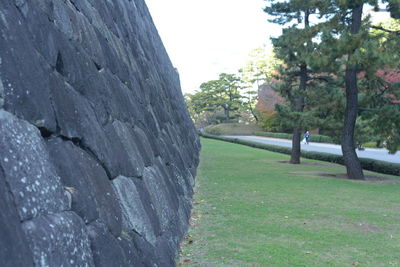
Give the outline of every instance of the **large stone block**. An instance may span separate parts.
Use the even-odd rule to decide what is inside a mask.
[[[57,119],[58,131],[53,133],[59,134],[58,133],[68,138],[73,139],[71,138],[83,139],[88,136],[93,136],[93,138],[100,139],[95,141],[101,142],[101,141],[105,142],[105,136],[101,134],[102,130],[93,107],[94,104],[78,93],[70,84],[66,82],[63,76],[56,72],[50,76],[51,91],[52,95],[52,100],[54,107],[54,111]],[[100,115],[103,112],[99,112]]]
[[[139,258],[138,266],[169,266],[160,264],[160,259],[158,255],[159,253],[160,252],[156,251],[156,247],[148,242],[144,237],[134,232],[130,232],[129,235],[136,249],[137,254]]]
[[[132,128],[131,128],[125,123],[118,121],[114,121],[113,123],[107,126],[106,131],[107,135],[110,139],[114,138],[115,139],[114,143],[119,143],[121,148],[120,152],[123,157],[119,163],[121,167],[120,169],[120,174],[127,176],[134,177],[142,177],[144,168],[144,163],[142,157],[139,153],[134,137],[134,133]]]
[[[73,212],[64,212],[56,214],[40,216],[31,220],[24,222],[22,226],[26,234],[33,253],[35,266],[45,267],[50,266],[94,266],[89,240],[85,225],[81,219]]]
[[[21,220],[26,220],[42,214],[47,214],[56,213],[68,209],[68,201],[61,181],[53,166],[49,160],[49,156],[44,143],[40,135],[39,130],[25,121],[19,119],[4,110],[0,110],[0,163],[10,190],[12,193],[17,210]]]
[[[135,231],[141,235],[149,242],[154,245],[156,242],[156,234],[151,221],[143,204],[147,200],[142,200],[135,184],[132,179],[122,176],[120,176],[113,180],[113,185],[121,206],[124,218],[124,230],[127,232]],[[151,201],[148,198],[147,201]]]
[[[159,168],[155,167],[150,167],[145,169],[143,177],[143,182],[150,196],[150,200],[155,210],[160,222],[161,232],[178,232],[179,227],[177,217],[178,219],[178,212],[179,204],[177,200],[176,196],[171,194],[171,189],[165,180],[168,177],[163,177]]]
[[[141,154],[146,168],[147,167],[153,165],[154,161],[155,154],[154,153],[151,145],[149,139],[141,128],[137,127],[134,128],[134,133],[136,142],[139,152],[140,156]]]
[[[135,246],[132,239],[128,233],[124,233],[124,234],[117,238],[118,243],[119,245],[122,249],[125,255],[126,259],[126,266],[133,266],[137,267],[144,266],[141,261],[140,258],[138,250]]]
[[[33,265],[33,256],[28,244],[20,223],[20,219],[14,204],[12,196],[8,190],[3,171],[0,167],[0,226],[0,266],[7,267],[24,266],[28,267]]]
[[[92,249],[94,262],[96,267],[122,267],[129,266],[128,263],[130,260],[126,257],[124,249],[120,245],[117,238],[116,238],[109,232],[104,224],[97,222],[93,222],[87,227]]]
[[[72,143],[71,141],[65,141],[59,138],[52,138],[47,141],[47,145],[51,158],[54,163],[64,185],[68,187],[71,192],[72,200],[72,208],[78,215],[82,217],[86,224],[98,219],[107,225],[109,229],[115,236],[119,236],[121,232],[122,222],[122,218],[120,206],[113,189],[111,182],[108,178],[106,173],[100,164],[88,153]]]
[[[0,25],[0,75],[4,89],[4,108],[15,115],[39,126],[44,126],[49,129],[56,130],[56,124],[55,117],[51,107],[51,103],[49,89],[49,77],[52,70],[49,65],[34,48],[31,44],[29,32],[25,24],[19,23],[24,20],[16,7],[9,4],[8,1],[1,1],[0,6]]]
[[[178,239],[183,236],[187,229],[190,214],[191,206],[191,202],[189,196],[185,196],[185,190],[183,182],[183,177],[176,175],[178,173],[171,173],[169,169],[175,167],[174,165],[167,165],[159,158],[158,158],[155,165],[156,169],[160,173],[160,178],[164,179],[166,187],[165,188],[171,202],[172,203],[177,216],[174,219],[172,224],[177,228],[174,228],[175,235]]]

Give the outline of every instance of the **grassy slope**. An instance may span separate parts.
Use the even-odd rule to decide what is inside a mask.
[[[345,172],[342,166],[305,160],[309,164],[293,165],[277,162],[287,160],[287,156],[275,153],[208,139],[202,139],[203,148],[197,183],[192,227],[183,247],[180,262],[183,266],[352,266],[400,266],[400,183],[398,179],[386,177],[383,181],[358,182],[335,178],[319,177],[317,173],[341,174]]]

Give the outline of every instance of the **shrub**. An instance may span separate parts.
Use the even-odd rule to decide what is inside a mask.
[[[284,133],[267,132],[260,132],[256,131],[258,132],[253,132],[254,135],[258,136],[262,136],[275,138],[288,139],[292,139],[292,134]]]
[[[248,125],[241,123],[224,123],[220,124],[207,126],[205,129],[205,132],[215,135],[252,135],[253,132],[262,129],[258,126],[250,124]]]
[[[217,136],[203,132],[200,135],[205,138],[209,138],[228,142],[245,145],[251,147],[258,148],[289,155],[291,154],[291,148],[278,146],[243,140],[236,138],[225,137]],[[372,159],[364,158],[359,158],[363,169],[380,173],[393,175],[400,176],[400,164],[396,163],[391,163]],[[335,163],[343,165],[344,161],[342,156],[333,154],[311,151],[301,151],[301,156],[305,158]]]

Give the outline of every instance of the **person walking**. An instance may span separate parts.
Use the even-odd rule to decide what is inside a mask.
[[[307,145],[309,144],[310,138],[311,135],[310,135],[309,131],[306,131],[305,135],[304,133],[304,138]]]

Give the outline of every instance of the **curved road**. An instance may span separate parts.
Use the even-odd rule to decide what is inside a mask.
[[[388,150],[384,149],[365,148],[365,150],[361,151],[357,150],[357,155],[361,158],[368,158],[390,162],[396,163],[400,163],[400,151],[393,155],[388,154]],[[310,145],[301,144],[301,149],[308,151],[315,151],[327,153],[334,154],[342,155],[341,146],[332,144],[322,143],[316,143],[310,142]],[[273,138],[256,136],[225,136],[228,137],[235,138],[257,142],[261,143],[274,145],[288,147],[292,147],[291,140]]]

